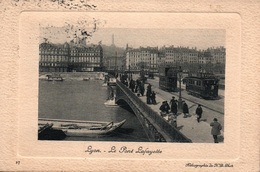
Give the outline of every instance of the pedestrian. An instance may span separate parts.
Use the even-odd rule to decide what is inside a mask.
[[[168,115],[170,108],[170,107],[167,101],[165,101],[165,106],[166,112]]]
[[[152,92],[151,97],[152,104],[156,105],[156,94],[153,90]]]
[[[171,112],[175,115],[177,115],[177,105],[174,95],[170,101],[171,108]]]
[[[210,123],[211,128],[212,126],[211,133],[213,135],[214,143],[218,143],[218,135],[222,134],[219,132],[222,130],[222,126],[221,125],[218,121],[216,117],[215,119],[214,117],[213,122]]]
[[[146,90],[148,92],[152,92],[152,88],[151,84],[148,84]]]
[[[198,106],[196,110],[197,120],[198,124],[199,123],[202,116],[203,111],[200,104],[198,104]]]
[[[151,104],[152,103],[151,100],[151,95],[152,93],[151,86],[152,85],[148,84],[147,88],[146,91],[147,89],[146,94],[147,100],[147,104]]]
[[[169,113],[169,110],[170,108],[167,102],[168,101],[163,101],[162,104],[159,109],[160,109],[161,113],[162,117],[163,116]]]
[[[138,93],[139,85],[139,79],[137,79],[135,85],[135,91],[133,92]]]
[[[131,79],[130,82],[130,88],[132,91],[133,92],[134,92],[135,86],[135,81]]]
[[[183,105],[181,106],[183,106],[183,110],[184,118],[185,118],[189,115],[189,111],[188,106],[185,101],[183,101]]]
[[[165,102],[163,101],[159,109],[161,112],[160,111],[161,116],[165,116],[166,114]]]
[[[144,96],[145,88],[143,81],[140,85],[140,91],[142,96]]]

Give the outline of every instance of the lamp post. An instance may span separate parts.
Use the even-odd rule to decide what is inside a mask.
[[[130,65],[129,63],[128,69],[129,79],[129,83],[130,81],[132,78],[131,79],[130,69]]]
[[[177,74],[178,74],[177,78],[178,76],[179,86],[179,92],[178,107],[178,111],[181,112],[182,112],[182,100],[181,89],[181,85],[182,71],[181,67],[180,66]]]

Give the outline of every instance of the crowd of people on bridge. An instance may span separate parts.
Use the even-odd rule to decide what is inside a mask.
[[[177,128],[178,104],[177,105],[178,101],[176,100],[175,99],[174,95],[170,101],[170,106],[167,101],[163,101],[159,109],[160,109],[160,113],[162,117],[168,117],[168,122],[173,126]],[[214,143],[218,143],[218,135],[222,134],[221,133],[222,127],[217,118],[214,118],[213,122],[210,123],[211,128],[212,126],[211,132],[212,136],[213,134]],[[189,115],[189,109],[187,103],[184,101],[182,101],[182,108],[183,118],[187,118]],[[199,123],[201,120],[203,111],[202,108],[200,104],[198,104],[198,105],[195,112],[197,121]]]
[[[172,98],[169,102],[167,100],[163,101],[162,102],[159,108],[160,112],[160,115],[168,121],[173,127],[177,128],[177,116],[181,114],[183,114],[183,118],[187,118],[187,117],[191,116],[189,112],[189,108],[186,102],[184,101],[181,102],[181,106],[178,106],[178,102],[173,95]],[[137,96],[146,96],[146,103],[149,105],[155,105],[157,104],[155,91],[152,90],[152,84],[148,84],[145,91],[145,83],[143,80],[137,79],[136,80],[130,79],[129,82],[125,83],[125,84],[132,92],[136,93]],[[220,135],[220,132],[222,128],[221,124],[218,122],[217,118],[214,118],[213,122],[209,123],[212,128],[211,133],[213,135],[214,143],[218,143],[218,135]],[[202,118],[203,110],[201,104],[198,104],[195,113],[197,122],[200,123]],[[178,114],[178,110],[183,112]],[[146,90],[146,95],[145,93]]]
[[[131,79],[130,78],[129,86],[128,86],[131,91],[137,94],[137,96],[144,96],[145,90],[145,82],[138,79],[135,80]],[[157,104],[156,99],[156,95],[155,91],[152,90],[151,85],[152,84],[148,84],[146,90],[146,103],[149,104],[155,104],[153,105]]]

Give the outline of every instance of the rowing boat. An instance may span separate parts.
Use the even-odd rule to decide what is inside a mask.
[[[57,119],[39,118],[39,122],[38,126],[41,127],[44,125],[49,124],[53,127],[50,128],[57,130],[61,130],[68,136],[73,136],[73,137],[77,136],[81,137],[95,135],[103,135],[108,134],[114,131],[122,126],[126,121],[126,120],[121,121],[116,123],[112,122],[89,121],[69,120]]]

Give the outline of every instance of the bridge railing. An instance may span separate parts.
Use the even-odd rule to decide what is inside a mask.
[[[129,98],[136,102],[138,105],[140,109],[140,110],[146,112],[143,114],[148,114],[148,119],[151,123],[152,121],[157,125],[164,131],[169,134],[173,141],[176,142],[190,142],[192,141],[180,132],[162,117],[161,116],[138,97],[129,89],[123,84],[119,81],[117,81],[118,86],[129,96]]]

